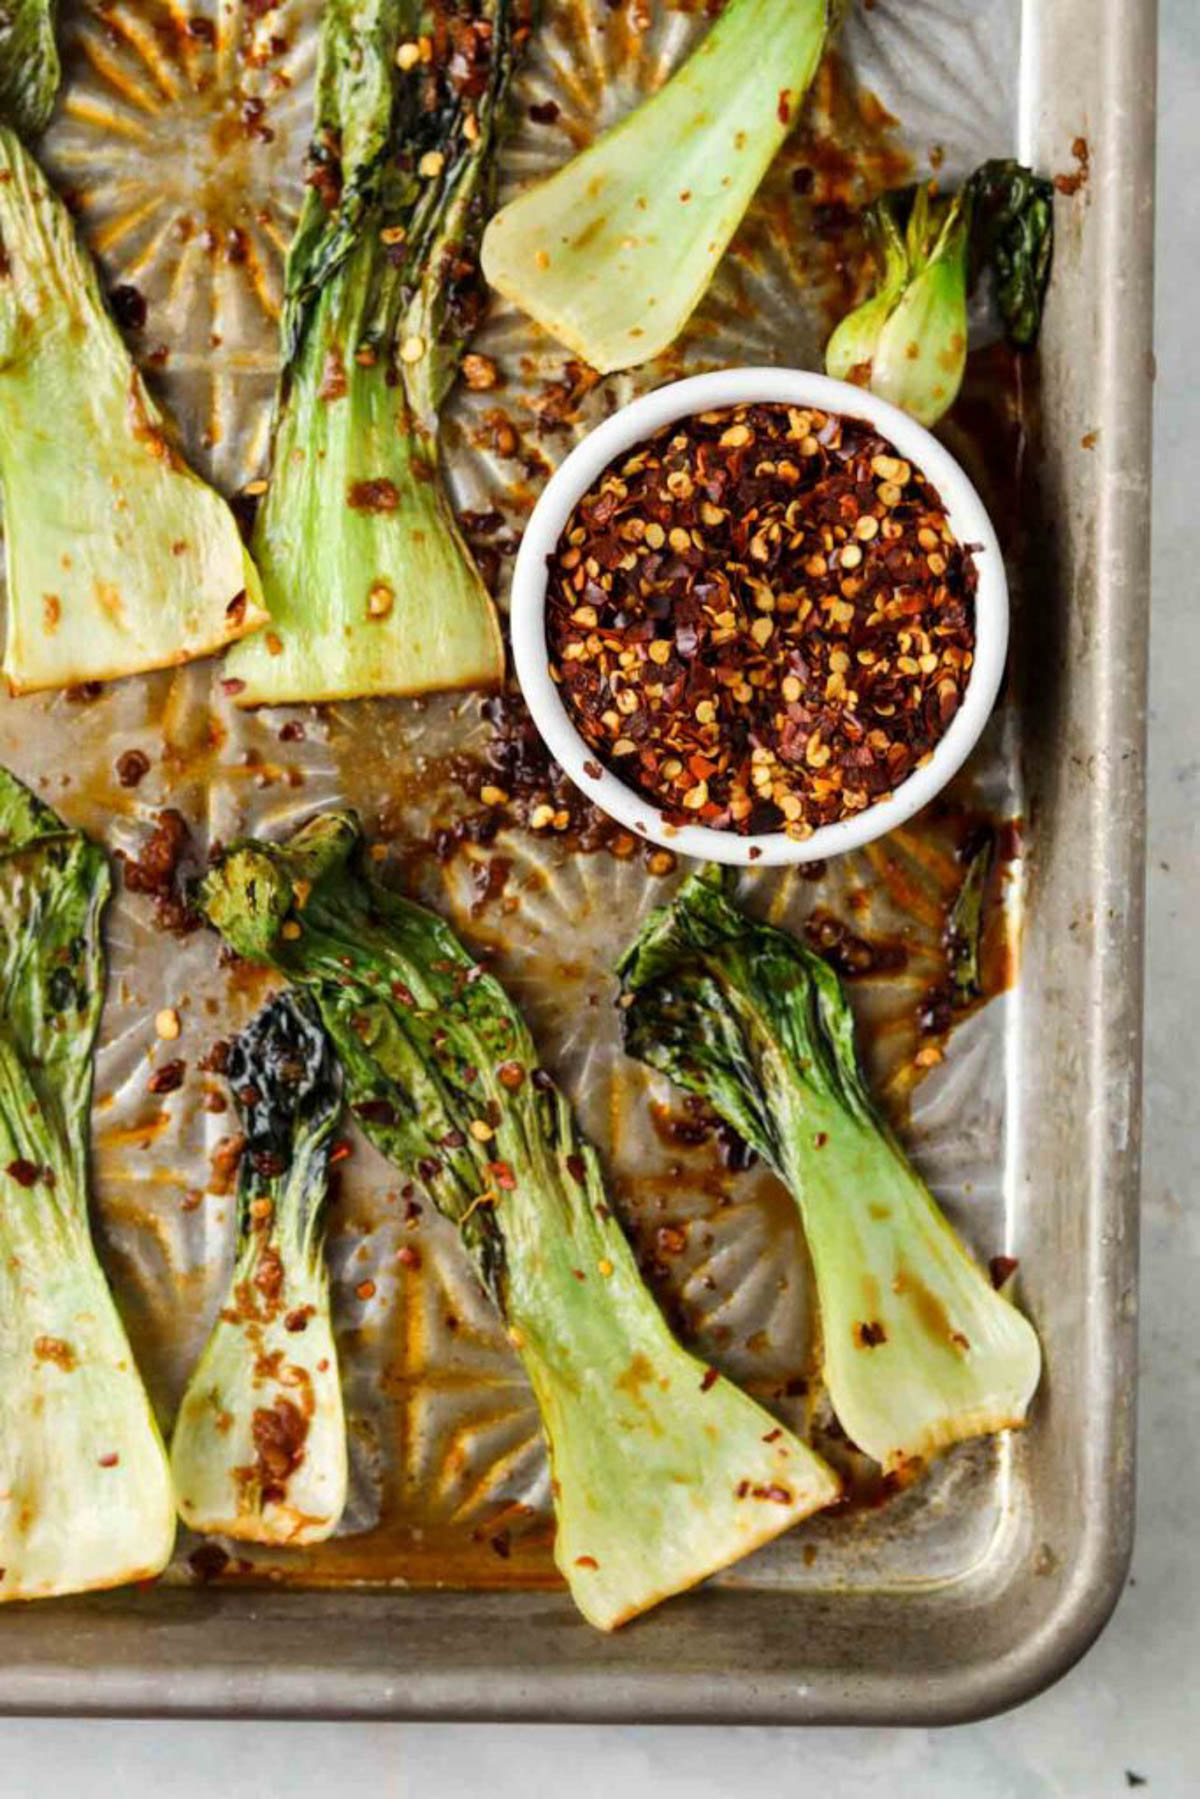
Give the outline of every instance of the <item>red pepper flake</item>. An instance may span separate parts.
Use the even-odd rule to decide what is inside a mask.
[[[331,1147],[329,1159],[329,1163],[332,1167],[348,1159],[353,1154],[353,1146],[348,1140],[340,1138],[335,1140]]]
[[[578,1567],[591,1570],[595,1570],[599,1568],[599,1564],[597,1560],[589,1555],[583,1555],[575,1558],[575,1565]]]
[[[347,505],[353,510],[371,513],[391,513],[398,509],[400,498],[399,491],[395,483],[385,477],[351,483],[347,490]]]
[[[368,1278],[358,1284],[355,1290],[358,1298],[363,1301],[367,1301],[374,1297],[377,1290],[375,1280]]]
[[[524,1084],[525,1072],[521,1064],[513,1059],[500,1064],[496,1071],[499,1082],[509,1091],[517,1091]]]
[[[823,1131],[817,1131],[813,1137],[813,1145],[815,1149],[819,1150],[826,1146],[829,1140],[828,1133]]]
[[[98,1458],[98,1465],[103,1468],[112,1468],[119,1464],[119,1454],[115,1452],[108,1452]]]
[[[535,123],[551,125],[557,121],[560,111],[558,104],[552,98],[541,102],[530,104],[528,108],[528,115]]]
[[[151,765],[149,759],[144,752],[138,749],[131,749],[122,753],[116,762],[116,771],[119,784],[126,789],[135,788],[149,771]]]
[[[309,1320],[315,1313],[315,1307],[309,1304],[291,1310],[284,1316],[284,1326],[289,1333],[298,1334],[306,1330]]]
[[[784,88],[779,91],[777,106],[777,112],[780,123],[786,126],[791,122],[791,89]]]
[[[227,1071],[231,1045],[227,1039],[217,1039],[199,1059],[198,1066],[202,1072],[223,1074]]]
[[[659,1227],[656,1233],[656,1246],[660,1253],[673,1256],[681,1254],[687,1249],[687,1236],[685,1231],[678,1226],[664,1225]]]
[[[215,1541],[207,1540],[197,1546],[188,1557],[189,1565],[200,1582],[206,1583],[219,1577],[229,1565],[231,1556]]]
[[[957,543],[936,489],[889,441],[863,421],[785,405],[761,404],[700,414],[674,423],[614,462],[579,502],[551,558],[546,617],[550,669],[569,711],[599,766],[609,766],[675,824],[696,822],[744,834],[782,831],[797,840],[888,797],[932,752],[961,706],[974,662],[976,570],[970,547]]]
[[[791,1504],[793,1499],[792,1492],[780,1483],[762,1486],[753,1487],[752,1492],[754,1498],[782,1504]]]
[[[19,1157],[12,1160],[7,1166],[7,1174],[22,1187],[30,1190],[37,1182],[41,1173],[39,1166],[25,1158]]]
[[[514,1175],[508,1164],[502,1161],[487,1163],[488,1171],[501,1191],[516,1191],[517,1183]]]
[[[137,857],[121,856],[124,886],[129,891],[150,896],[155,903],[155,921],[159,928],[177,935],[185,935],[199,928],[201,921],[187,899],[187,882],[189,871],[199,866],[199,856],[193,843],[187,822],[178,810],[169,808],[157,813],[153,829]]]
[[[404,1244],[396,1252],[395,1259],[402,1266],[412,1271],[420,1270],[422,1264],[422,1258],[420,1250],[416,1246],[409,1244]]]
[[[1090,149],[1087,139],[1080,135],[1072,141],[1072,154],[1078,167],[1070,173],[1060,173],[1054,176],[1053,183],[1056,190],[1066,196],[1073,196],[1086,186],[1090,173]]]
[[[177,1059],[164,1063],[153,1071],[148,1083],[148,1091],[155,1095],[167,1094],[178,1090],[183,1084],[187,1066],[185,1060]]]
[[[394,1125],[396,1121],[395,1109],[389,1101],[381,1096],[357,1102],[352,1108],[356,1117],[365,1123],[386,1128]]]
[[[1004,1286],[1019,1267],[1019,1259],[1001,1255],[991,1258],[989,1265],[989,1272],[993,1286],[998,1290]]]
[[[580,1185],[586,1185],[586,1166],[582,1156],[572,1153],[566,1157],[566,1167],[572,1178]]]
[[[765,1434],[762,1439],[764,1443],[769,1444],[778,1440],[783,1435],[781,1427],[776,1428]]]
[[[751,1484],[749,1480],[742,1480],[738,1485],[736,1489],[736,1497],[739,1499],[745,1498],[749,1493],[751,1489]]]
[[[859,1347],[868,1348],[873,1348],[886,1342],[888,1337],[883,1323],[876,1321],[855,1324],[854,1330],[855,1340]]]
[[[703,1393],[709,1391],[715,1385],[719,1378],[719,1373],[715,1368],[707,1367],[700,1383],[700,1389]]]

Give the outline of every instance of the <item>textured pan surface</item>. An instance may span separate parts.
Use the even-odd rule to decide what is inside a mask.
[[[549,1582],[546,1474],[531,1399],[450,1233],[429,1212],[409,1219],[393,1173],[358,1142],[332,1220],[330,1249],[353,1454],[353,1497],[342,1535],[317,1551],[266,1557],[199,1589],[183,1532],[171,1588],[0,1615],[6,1660],[0,1699],[10,1707],[523,1715],[930,1718],[984,1709],[1044,1681],[1082,1647],[1115,1597],[1129,1532],[1141,819],[1152,8],[1067,1],[880,0],[851,15],[845,62],[902,126],[828,77],[672,363],[582,393],[562,428],[545,414],[566,358],[508,310],[494,313],[477,344],[500,364],[500,389],[456,398],[447,429],[451,473],[461,505],[503,511],[510,538],[543,472],[606,407],[673,372],[738,361],[814,362],[841,274],[811,210],[850,182],[859,196],[938,155],[949,172],[1015,146],[1045,168],[1068,169],[1080,134],[1092,153],[1088,185],[1061,207],[1056,287],[1043,355],[1040,425],[1014,430],[1012,389],[980,391],[948,436],[996,506],[1011,506],[1013,442],[1033,475],[1009,536],[1018,606],[1011,696],[975,765],[976,793],[999,812],[1024,814],[1031,853],[1007,869],[1007,919],[1022,939],[1021,983],[952,1034],[943,1065],[918,1082],[916,1011],[939,972],[945,893],[956,878],[946,829],[929,819],[812,880],[762,877],[754,900],[794,926],[818,906],[908,947],[903,970],[856,986],[876,1075],[934,1187],[979,1253],[1022,1257],[1022,1293],[1047,1345],[1048,1375],[1031,1428],[1020,1440],[961,1448],[888,1505],[816,1522],[611,1643],[595,1639]],[[512,864],[501,896],[475,915],[477,852],[442,866],[413,847],[461,804],[441,758],[484,735],[473,701],[237,714],[220,693],[215,664],[120,684],[87,703],[60,697],[0,704],[0,755],[62,808],[134,855],[162,805],[183,811],[199,849],[248,828],[273,829],[348,797],[403,855],[413,882],[494,954],[613,1169],[616,1194],[647,1252],[663,1225],[683,1227],[687,1249],[667,1261],[663,1292],[702,1351],[797,1423],[823,1411],[811,1382],[813,1315],[793,1209],[760,1174],[730,1175],[707,1144],[683,1149],[653,1126],[645,1082],[616,1055],[608,967],[638,916],[670,888],[635,857],[585,856],[515,829],[492,846]],[[283,251],[297,206],[315,44],[312,0],[257,16],[233,6],[206,16],[120,0],[67,10],[69,85],[46,151],[109,275],[145,296],[148,319],[133,340],[179,422],[189,454],[228,492],[258,473],[264,457]],[[206,1110],[201,1055],[249,1015],[265,991],[230,976],[209,935],[163,936],[145,899],[122,895],[111,921],[113,967],[96,1113],[98,1204],[107,1262],[163,1421],[169,1422],[228,1271],[233,1217],[211,1157],[232,1119]],[[509,186],[551,165],[661,78],[700,25],[666,6],[551,0],[503,173]],[[163,1102],[146,1090],[155,1055],[187,1058],[186,1085]],[[141,746],[152,768],[134,791],[118,785],[116,755]],[[152,1016],[166,1002],[181,1009],[180,1045],[156,1049]],[[848,170],[829,158],[829,132],[854,149]],[[552,125],[528,118],[529,103],[557,102]],[[795,168],[816,169],[812,193],[796,195]],[[1146,71],[1131,110],[1129,68]]]

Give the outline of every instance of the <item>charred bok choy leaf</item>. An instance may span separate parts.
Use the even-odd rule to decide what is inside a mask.
[[[747,1553],[838,1495],[837,1478],[806,1446],[675,1342],[646,1288],[608,1201],[595,1152],[579,1134],[568,1104],[539,1065],[527,1027],[501,987],[469,957],[451,930],[436,916],[389,891],[363,871],[358,823],[351,813],[330,813],[312,820],[284,844],[245,842],[229,850],[208,874],[201,895],[206,913],[239,955],[270,963],[312,994],[342,1063],[347,1102],[371,1139],[399,1168],[416,1175],[457,1228],[534,1387],[551,1453],[557,1522],[556,1558],[578,1605],[591,1622],[608,1630]]]
[[[245,1142],[239,1174],[237,1254],[226,1299],[182,1401],[170,1452],[181,1517],[194,1529],[257,1542],[295,1545],[321,1541],[333,1532],[346,1506],[347,1455],[343,1409],[323,1253],[323,1228],[332,1134],[341,1105],[337,1066],[327,1037],[309,1001],[285,993],[272,1000],[232,1045],[226,1072],[242,1121]]]
[[[1033,1329],[970,1258],[872,1103],[858,1064],[852,1016],[835,971],[794,937],[746,916],[733,901],[723,872],[709,868],[691,876],[668,907],[653,914],[620,964],[627,1050],[710,1103],[788,1184],[800,1207],[815,1272],[821,1314],[825,1381],[838,1419],[853,1442],[890,1471],[958,1440],[1020,1424],[1039,1380],[1041,1352]]]
[[[56,0],[5,0],[0,10],[0,122],[11,126],[24,138],[33,138],[47,128],[54,106],[62,74],[56,40]]]
[[[607,372],[643,363],[666,349],[678,336],[703,296],[766,171],[794,122],[819,61],[832,8],[825,0],[730,0],[720,18],[670,81],[555,174],[519,195],[490,222],[483,241],[483,268],[489,283],[598,371]]]
[[[271,616],[270,627],[232,652],[226,665],[241,704],[398,694],[496,684],[504,671],[502,646],[492,603],[460,534],[440,473],[436,421],[479,306],[475,249],[486,203],[494,137],[510,79],[517,10],[515,0],[468,0],[427,37],[435,59],[422,61],[417,46],[431,11],[416,0],[330,0],[325,8],[308,192],[287,264],[282,336],[284,365],[277,405],[270,484],[257,518],[254,547]]]
[[[265,619],[255,575],[229,508],[182,462],[103,302],[94,266],[77,239],[71,218],[13,132],[0,126],[0,479],[7,546],[8,626],[2,671],[16,692],[110,679],[187,660],[223,645]]]
[[[175,1507],[164,1448],[122,1324],[93,1247],[88,1219],[88,1139],[94,1047],[104,988],[101,918],[110,889],[104,852],[35,799],[6,771],[0,770],[0,1290],[0,1600],[32,1598],[110,1586],[159,1574],[172,1552]]]
[[[983,271],[990,271],[998,310],[1008,342],[1027,350],[1036,342],[1053,253],[1052,184],[1009,159],[984,163],[958,193],[942,195],[931,185],[885,193],[865,210],[876,267],[876,286],[870,297],[841,321],[826,347],[826,368],[831,375],[853,381],[897,405],[929,427],[949,410],[961,387],[967,354],[969,292]]]

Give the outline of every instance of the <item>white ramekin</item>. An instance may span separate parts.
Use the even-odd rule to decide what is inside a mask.
[[[902,823],[933,799],[965,762],[983,730],[996,699],[1006,657],[1009,609],[1004,565],[993,527],[975,490],[956,461],[928,431],[899,409],[858,387],[814,373],[761,366],[718,371],[675,382],[637,398],[591,432],[556,470],[535,506],[517,556],[511,602],[511,633],[516,673],[532,717],[553,756],[590,800],[631,831],[685,856],[731,864],[760,866],[805,863],[860,847]],[[577,502],[610,464],[664,426],[691,414],[757,402],[775,402],[865,419],[926,475],[938,492],[957,541],[972,548],[977,570],[974,661],[964,701],[929,760],[906,778],[889,797],[798,842],[781,832],[748,837],[698,824],[676,826],[665,821],[657,807],[605,767],[597,776],[598,758],[576,729],[550,676],[545,624],[548,561]]]

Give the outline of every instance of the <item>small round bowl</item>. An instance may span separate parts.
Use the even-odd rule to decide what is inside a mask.
[[[515,565],[510,622],[516,673],[532,716],[551,753],[588,798],[631,831],[684,856],[742,866],[800,864],[856,849],[898,826],[931,801],[962,766],[984,729],[997,695],[1006,657],[1009,611],[1006,575],[995,533],[979,497],[958,463],[926,429],[895,407],[857,386],[805,371],[763,367],[718,371],[678,381],[639,397],[593,430],[555,472],[535,505]],[[866,420],[936,487],[958,543],[971,546],[977,571],[974,660],[963,703],[927,761],[908,776],[889,797],[848,818],[817,828],[803,841],[778,833],[747,835],[697,824],[672,825],[654,803],[603,767],[576,728],[550,675],[545,623],[548,562],[577,503],[612,462],[668,424],[693,414],[746,403],[781,403]]]

